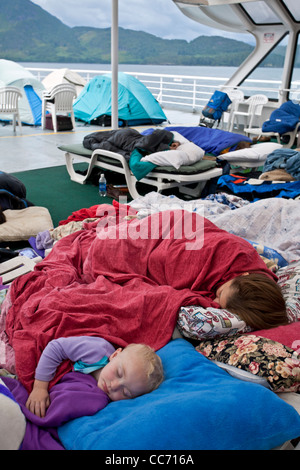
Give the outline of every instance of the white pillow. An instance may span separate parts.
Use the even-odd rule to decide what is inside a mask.
[[[218,156],[218,159],[223,159],[229,161],[248,161],[250,162],[254,160],[260,162],[264,162],[269,154],[278,149],[284,147],[280,144],[276,143],[267,142],[265,143],[255,144],[248,148],[238,150],[226,153]]]
[[[177,150],[169,150],[158,152],[153,153],[141,158],[141,161],[147,161],[159,166],[165,166],[163,165],[172,166],[177,169],[183,165],[190,165],[202,159],[204,155],[204,150],[195,144],[188,141],[178,146]]]
[[[176,131],[171,131],[174,136],[174,140],[180,142],[180,144],[187,143],[190,141],[182,135]]]
[[[28,240],[30,237],[35,236],[40,232],[52,229],[53,228],[53,224],[51,216],[47,208],[36,206],[31,206],[24,209],[18,210],[10,210],[10,209],[3,211],[6,218],[6,222],[0,225],[0,242],[7,241],[11,241]]]

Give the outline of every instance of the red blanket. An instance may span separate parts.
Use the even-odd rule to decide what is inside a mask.
[[[246,271],[261,270],[273,276],[249,243],[218,228],[210,222],[196,214],[179,211],[158,213],[141,220],[136,219],[115,224],[113,217],[102,217],[99,222],[88,224],[85,229],[68,236],[57,242],[48,257],[38,264],[33,272],[16,279],[11,286],[12,306],[7,314],[6,330],[10,343],[15,350],[16,370],[20,381],[30,391],[33,382],[35,369],[41,353],[50,340],[60,337],[83,335],[101,336],[115,345],[123,346],[131,342],[144,342],[158,350],[170,340],[176,323],[179,308],[184,305],[218,306],[212,300],[218,284]],[[54,383],[71,367],[65,363],[59,370]],[[112,206],[101,205],[106,208],[112,213]]]

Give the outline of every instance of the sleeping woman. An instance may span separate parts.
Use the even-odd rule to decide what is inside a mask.
[[[285,302],[280,288],[276,282],[265,274],[257,272],[251,273],[247,272],[230,280],[221,285],[216,291],[216,296],[214,300],[220,307],[226,309],[242,318],[246,324],[256,330],[270,328],[288,323]]]

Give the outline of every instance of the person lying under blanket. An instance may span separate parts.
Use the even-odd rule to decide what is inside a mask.
[[[164,373],[161,359],[150,347],[144,344],[131,344],[123,349],[116,349],[108,342],[100,337],[86,336],[75,337],[64,337],[50,341],[42,353],[36,371],[36,378],[32,392],[28,393],[17,379],[9,377],[3,377],[3,382],[15,403],[19,408],[18,422],[11,424],[9,419],[17,413],[0,413],[3,418],[2,428],[10,430],[15,432],[15,436],[9,436],[11,441],[15,442],[15,449],[22,438],[21,450],[64,450],[56,429],[68,421],[84,416],[90,416],[102,410],[112,401],[131,399],[141,395],[149,393],[158,388],[164,379]],[[66,362],[67,358],[73,363],[73,370],[64,374],[60,381],[48,390],[48,383],[54,375],[61,362]],[[10,441],[4,436],[0,436],[0,449],[8,448],[1,445]],[[16,424],[20,425],[19,430],[15,431]]]
[[[127,161],[129,161],[130,155],[135,148],[143,149],[146,153],[151,153],[163,150],[168,150],[174,139],[174,136],[172,132],[161,129],[156,129],[153,133],[146,135],[141,134],[137,130],[130,128],[122,128],[124,129],[94,132],[84,137],[83,142],[84,147],[91,150],[102,149],[118,153],[124,156]]]
[[[131,154],[129,164],[131,170],[135,177],[139,180],[146,176],[149,172],[153,170],[158,166],[170,166],[178,169],[183,165],[191,165],[203,159],[205,153],[203,149],[194,143],[190,142],[185,139],[186,141],[182,142],[174,140],[168,150],[161,151],[148,154],[142,149],[136,148]]]
[[[251,145],[251,139],[245,136],[217,129],[213,129],[203,128],[199,127],[171,127],[163,129],[147,129],[140,134],[137,130],[130,128],[126,128],[115,130],[94,132],[84,137],[83,142],[83,146],[90,150],[108,150],[122,155],[129,163],[130,169],[137,180],[141,180],[158,166],[170,166],[176,169],[184,165],[191,165],[201,160],[206,152],[211,153],[215,156],[228,151],[244,148]]]
[[[18,378],[28,391],[32,389],[35,371],[41,352],[52,339],[73,336],[98,336],[113,344],[117,348],[132,343],[145,343],[157,351],[171,340],[181,306],[198,305],[204,308],[224,306],[238,315],[254,330],[269,328],[288,323],[285,304],[275,273],[269,270],[253,246],[246,240],[220,229],[207,219],[194,212],[178,210],[160,212],[141,219],[127,219],[127,205],[122,216],[122,205],[116,207],[102,203],[99,207],[99,220],[85,225],[84,229],[58,240],[47,257],[35,266],[35,270],[14,280],[7,295],[5,309],[1,311],[5,318],[5,331],[9,344],[13,345],[15,368]],[[60,368],[55,380],[59,380],[64,368]]]
[[[26,403],[26,407],[37,416],[44,417],[50,404],[50,400],[48,391],[49,383],[55,376],[57,366],[65,360],[70,359],[74,363],[74,371],[85,374],[91,374],[97,382],[97,386],[106,394],[111,401],[115,401],[133,398],[152,391],[158,387],[163,380],[163,370],[161,360],[149,346],[142,344],[131,344],[124,348],[115,349],[109,342],[101,338],[81,336],[77,337],[59,338],[48,343],[40,358],[35,374],[35,383]],[[105,397],[104,403],[108,403]]]

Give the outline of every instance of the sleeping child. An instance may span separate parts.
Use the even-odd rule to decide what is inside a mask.
[[[40,417],[44,417],[50,404],[48,389],[49,383],[55,375],[57,368],[64,360],[68,359],[74,362],[74,371],[92,375],[97,382],[97,386],[107,395],[111,401],[115,401],[133,398],[149,392],[157,388],[163,380],[163,370],[161,361],[152,348],[143,344],[130,344],[124,348],[115,349],[109,342],[102,338],[89,336],[60,338],[49,342],[42,354],[36,369],[34,385],[25,406],[33,413]]]

